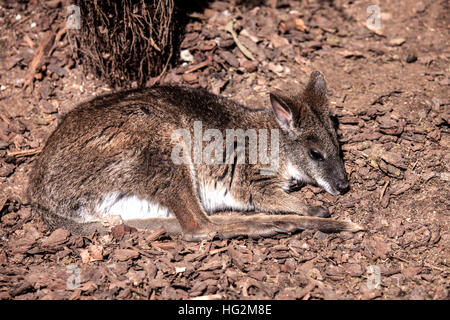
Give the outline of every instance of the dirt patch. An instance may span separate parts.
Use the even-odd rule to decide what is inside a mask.
[[[61,229],[49,231],[39,217],[33,217],[25,193],[29,171],[34,159],[62,116],[80,102],[112,89],[82,71],[75,61],[63,28],[66,17],[66,3],[2,2],[0,10],[0,218],[0,299],[189,299],[193,298],[228,299],[448,299],[449,266],[450,158],[449,31],[448,1],[380,1],[381,30],[367,29],[369,1],[278,1],[278,5],[237,6],[215,0],[204,11],[192,13],[181,48],[180,65],[168,71],[162,82],[202,87],[250,106],[269,106],[268,92],[278,89],[296,91],[305,84],[311,71],[320,69],[327,79],[332,111],[340,121],[339,133],[352,190],[347,195],[335,197],[309,186],[299,191],[298,196],[310,204],[328,206],[336,219],[350,219],[367,227],[368,232],[331,234],[310,231],[260,240],[243,239],[190,243],[167,237],[161,232],[145,233],[123,226],[104,236],[79,237]],[[225,28],[231,20],[238,42]]]

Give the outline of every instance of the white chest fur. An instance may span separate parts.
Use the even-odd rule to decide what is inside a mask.
[[[245,211],[254,210],[254,207],[250,204],[244,203],[235,199],[230,193],[227,188],[218,185],[214,186],[210,183],[211,184],[204,183],[200,183],[199,188],[200,198],[202,203],[205,210],[208,214],[218,211],[232,210],[241,211]]]
[[[174,216],[169,209],[155,202],[140,198],[135,195],[127,196],[120,196],[118,192],[113,192],[104,197],[99,203],[96,208],[96,212],[102,217],[113,215],[119,215],[124,221],[129,220],[139,219],[162,218]]]

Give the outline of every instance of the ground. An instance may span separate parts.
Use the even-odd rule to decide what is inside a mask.
[[[269,106],[268,92],[279,90],[295,93],[305,84],[311,71],[320,69],[327,79],[331,110],[340,122],[339,135],[352,190],[343,196],[332,196],[315,187],[306,186],[296,194],[310,204],[327,206],[332,213],[332,219],[349,220],[366,226],[366,232],[328,234],[312,231],[255,240],[243,238],[192,243],[165,236],[163,232],[138,232],[121,225],[105,236],[79,237],[61,229],[50,231],[39,217],[33,215],[26,194],[28,177],[33,161],[62,116],[80,102],[112,89],[83,70],[74,59],[66,34],[76,30],[64,30],[67,3],[59,1],[3,2],[0,8],[0,272],[0,299],[371,299],[448,299],[449,281],[450,146],[449,43],[449,3],[444,0],[311,1],[254,1],[246,6],[211,0],[207,7],[190,15],[181,49],[185,50],[177,64],[169,69],[162,82],[202,87],[252,107]],[[232,20],[238,40],[253,56],[254,60],[244,54],[225,27]],[[380,7],[380,29],[369,27],[377,20],[366,11],[371,4]]]

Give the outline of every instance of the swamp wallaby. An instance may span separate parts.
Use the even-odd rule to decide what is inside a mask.
[[[271,109],[251,109],[203,90],[182,87],[164,86],[126,91],[103,96],[83,103],[67,114],[50,138],[36,161],[30,182],[30,195],[32,204],[52,227],[63,227],[76,234],[89,234],[94,231],[107,232],[109,218],[120,216],[121,221],[136,228],[155,229],[163,226],[169,234],[182,234],[185,240],[198,240],[215,236],[225,238],[242,235],[252,237],[267,236],[307,229],[315,229],[327,232],[363,230],[355,223],[328,219],[328,209],[308,206],[289,193],[303,183],[317,184],[333,195],[343,194],[349,187],[341,156],[336,133],[329,115],[325,80],[320,72],[314,71],[306,87],[298,96],[270,95]],[[271,165],[250,159],[256,149],[261,159],[266,159],[271,155]],[[212,215],[217,211],[235,211],[241,214],[225,215]],[[239,133],[245,136],[237,142]],[[267,136],[271,132],[270,147]],[[205,133],[199,138],[199,130]],[[253,146],[259,142],[259,149]]]

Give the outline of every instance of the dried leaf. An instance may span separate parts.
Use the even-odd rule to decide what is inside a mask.
[[[139,257],[139,253],[133,250],[129,249],[116,249],[113,254],[114,258],[120,261],[125,261],[130,259],[134,259]]]
[[[55,247],[59,246],[63,244],[68,240],[70,236],[70,232],[62,228],[54,230],[51,235],[47,238],[42,241],[42,245],[48,247]]]

